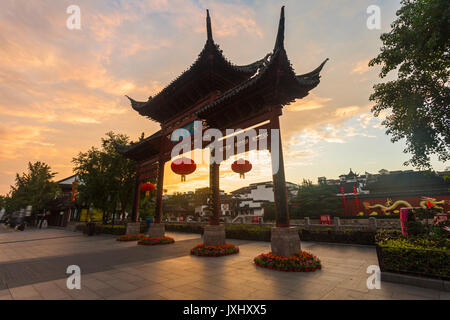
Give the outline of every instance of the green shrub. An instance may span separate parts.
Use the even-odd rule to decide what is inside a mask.
[[[203,225],[198,223],[189,223],[185,224],[177,223],[166,223],[165,226],[165,230],[167,231],[182,232],[186,233],[203,234]]]
[[[401,230],[393,229],[378,229],[375,238],[375,242],[378,243],[384,241],[386,241],[392,239],[397,239],[403,236]]]
[[[228,225],[225,229],[227,238],[232,239],[248,240],[257,241],[270,241],[271,237],[271,227],[267,226],[263,226],[241,225]]]
[[[450,239],[439,231],[428,233],[428,226],[418,222],[413,221],[408,223],[408,230],[409,236],[403,236],[399,230],[395,232],[382,230],[378,232],[376,237],[377,245],[377,252],[379,264],[382,271],[386,271],[400,273],[416,275],[427,277],[445,279],[450,279]]]
[[[95,229],[95,234],[105,234],[118,235],[118,236],[127,234],[126,233],[126,224],[110,225],[96,224]],[[88,225],[84,224],[82,225],[78,225],[76,228],[77,231],[82,231],[83,233],[87,233],[87,226]],[[142,223],[140,227],[140,233],[146,233],[147,231],[147,227],[145,223]]]
[[[390,240],[388,243],[377,245],[377,252],[380,268],[383,271],[416,275],[427,277],[438,278],[446,280],[450,280],[450,267],[449,263],[450,259],[450,250],[447,248],[426,248],[423,246],[415,246],[402,240]]]
[[[375,245],[375,232],[365,231],[345,231],[323,230],[306,230],[304,229],[300,231],[300,239],[303,241],[324,242],[339,243],[353,244],[368,245]]]
[[[352,244],[375,245],[375,232],[357,231],[334,231],[330,228],[327,230],[320,229],[312,231],[306,230],[302,230],[299,228],[300,239],[306,241],[331,242]],[[271,226],[249,225],[225,225],[226,237],[229,239],[234,239],[256,241],[265,241],[269,242],[271,239]],[[171,231],[192,233],[203,234],[203,224],[185,224],[169,223],[165,225],[167,231]]]
[[[426,234],[430,232],[429,227],[427,224],[423,224],[422,222],[418,221],[410,221],[408,222],[407,223],[407,230],[408,234],[414,236],[422,234]]]
[[[103,234],[120,235],[124,235],[126,232],[126,226],[124,225],[102,225],[98,224],[97,226],[96,224],[96,234]]]

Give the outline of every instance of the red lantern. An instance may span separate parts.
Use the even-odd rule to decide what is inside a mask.
[[[252,170],[252,165],[249,161],[241,159],[239,159],[233,163],[231,167],[233,171],[240,174],[240,178],[243,179],[245,179],[245,173],[246,173]]]
[[[186,181],[186,175],[192,174],[196,170],[196,166],[195,162],[191,159],[187,158],[181,158],[174,160],[171,165],[171,168],[173,172],[179,175],[181,175],[181,180],[182,182]]]
[[[142,190],[146,192],[146,196],[148,197],[150,192],[151,191],[155,190],[155,185],[151,183],[147,182],[147,183],[141,185],[141,190]]]

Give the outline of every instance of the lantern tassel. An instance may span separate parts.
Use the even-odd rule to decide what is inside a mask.
[[[148,197],[150,193],[149,191],[146,191],[145,196]]]
[[[245,174],[244,173],[240,173],[240,177],[241,179],[245,179]]]
[[[187,176],[183,175],[181,177],[181,182],[185,182],[186,181],[186,177]]]

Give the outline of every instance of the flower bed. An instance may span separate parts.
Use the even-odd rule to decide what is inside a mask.
[[[321,264],[320,259],[310,253],[305,251],[301,251],[301,252],[289,258],[278,256],[272,253],[262,254],[255,258],[254,259],[255,264],[260,267],[275,270],[289,272],[312,272],[321,269]]]
[[[232,244],[226,244],[222,246],[204,246],[204,244],[199,244],[191,250],[191,254],[194,255],[198,256],[215,257],[225,256],[239,253],[239,248]]]
[[[137,234],[132,235],[122,235],[117,238],[117,241],[124,242],[136,241],[141,240],[147,237],[147,235],[143,234]]]
[[[161,245],[171,244],[175,242],[174,239],[169,237],[153,238],[145,237],[147,238],[141,239],[138,243],[138,245],[144,245],[148,246]]]

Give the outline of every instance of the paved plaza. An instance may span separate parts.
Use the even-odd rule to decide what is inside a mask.
[[[23,232],[14,232],[0,227],[0,299],[65,299],[124,299],[227,300],[234,299],[269,300],[362,299],[366,300],[381,299],[393,300],[404,299],[450,299],[450,293],[440,291],[384,282],[379,290],[368,290],[366,284],[369,274],[365,273],[368,266],[378,264],[374,247],[302,242],[303,248],[314,253],[322,259],[323,269],[312,273],[287,273],[258,268],[253,263],[253,258],[261,253],[270,251],[270,243],[235,240],[228,241],[240,246],[239,255],[216,258],[202,258],[189,255],[190,249],[202,241],[199,235],[174,233],[166,233],[176,239],[176,244],[152,247],[138,246],[135,241],[130,243],[116,242],[115,237],[107,235],[88,237],[79,233],[56,229],[38,230],[27,230]],[[78,265],[81,269],[81,290],[69,290],[66,285],[67,275],[66,270],[69,265]]]

